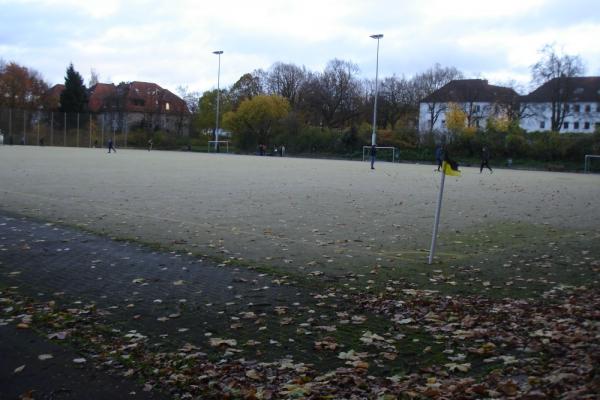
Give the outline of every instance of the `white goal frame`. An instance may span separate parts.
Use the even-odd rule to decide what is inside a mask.
[[[221,144],[222,143],[226,144],[226,153],[229,153],[229,141],[227,140],[216,140],[218,141],[213,140],[209,140],[208,143],[208,145],[207,152],[211,152],[211,144],[214,144],[215,151],[216,153],[216,148],[217,144]]]
[[[392,149],[392,157],[393,155],[392,163],[396,162],[396,153],[397,151],[399,155],[399,149],[395,147],[391,146],[376,146],[376,150],[383,149]],[[365,161],[370,159],[370,152],[371,146],[363,146],[363,149],[362,160]],[[398,161],[399,163],[399,159],[398,157]]]
[[[584,162],[584,173],[588,173],[589,171],[589,160],[593,158],[600,158],[600,155],[593,155],[589,154],[591,155],[585,155]]]

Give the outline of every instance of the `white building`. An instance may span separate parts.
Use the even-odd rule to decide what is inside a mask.
[[[446,132],[446,113],[451,103],[457,104],[467,115],[467,126],[484,129],[489,116],[499,117],[506,114],[519,119],[521,128],[528,132],[545,131],[591,133],[600,128],[600,77],[572,77],[570,78],[556,78],[547,82],[526,96],[519,96],[513,89],[491,85],[485,80],[478,79],[456,80],[450,82],[438,90],[421,100],[419,110],[419,129],[420,133],[435,132]]]
[[[520,101],[522,113],[519,125],[528,132],[535,131],[546,131],[553,130],[559,132],[593,133],[596,129],[600,128],[600,77],[572,77],[568,78],[555,78],[547,82],[526,96],[520,97]]]
[[[499,117],[508,113],[517,103],[518,95],[513,89],[488,84],[488,80],[478,79],[468,79],[464,80],[453,80],[438,90],[421,100],[419,110],[419,129],[420,133],[433,132],[446,132],[446,114],[451,103],[457,104],[464,112],[466,116],[466,123],[468,127],[485,128],[489,117]]]

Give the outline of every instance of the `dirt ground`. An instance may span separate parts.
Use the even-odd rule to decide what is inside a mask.
[[[0,372],[0,392],[39,398],[81,398],[78,388],[98,399],[125,393],[138,397],[223,398],[224,394],[252,398],[329,395],[338,398],[382,398],[381,393],[457,397],[591,398],[598,392],[597,377],[600,241],[598,176],[496,169],[493,174],[466,167],[461,178],[447,177],[437,258],[433,267],[426,264],[440,177],[432,165],[378,163],[372,172],[367,163],[323,160],[130,150],[109,154],[100,149],[49,148],[5,146],[0,149],[0,336],[13,338],[4,349],[7,361]],[[75,356],[89,359],[89,365],[74,364]]]
[[[104,149],[88,149],[3,146],[0,151],[0,207],[4,210],[52,221],[61,221],[113,237],[178,247],[197,253],[226,258],[235,257],[246,261],[285,268],[317,268],[344,269],[348,267],[400,261],[405,254],[427,257],[440,178],[431,165],[377,163],[375,172],[365,163],[344,161],[134,150],[120,149],[117,154],[107,154]],[[586,230],[598,228],[600,191],[597,175],[495,169],[493,174],[464,166],[462,178],[447,178],[440,230],[440,235],[502,223],[544,224],[558,228]],[[439,244],[442,250],[445,244],[443,238]]]

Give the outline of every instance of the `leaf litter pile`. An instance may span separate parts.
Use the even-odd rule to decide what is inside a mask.
[[[0,293],[0,326],[12,325],[17,329],[32,329],[49,340],[69,344],[80,353],[72,364],[91,364],[106,372],[141,381],[143,390],[167,393],[171,398],[258,399],[295,398],[320,399],[467,399],[490,398],[539,399],[597,399],[600,392],[600,262],[593,244],[599,236],[577,234],[544,241],[548,254],[533,257],[527,248],[503,245],[513,256],[500,255],[488,260],[497,247],[498,237],[481,242],[487,248],[470,250],[484,258],[471,257],[450,265],[439,263],[433,268],[417,264],[394,268],[378,265],[336,276],[314,269],[322,267],[308,262],[310,272],[257,274],[257,279],[236,278],[223,291],[234,292],[221,303],[202,301],[209,297],[197,290],[197,283],[178,278],[163,282],[154,275],[135,276],[118,282],[125,297],[112,296],[74,295],[63,291],[45,294],[28,284],[32,271],[2,265]],[[217,266],[225,270],[241,270],[231,257]],[[282,300],[265,294],[283,287],[290,297]],[[114,272],[95,267],[101,261],[94,259],[89,270],[102,275]],[[30,252],[36,242],[19,241],[19,251]],[[13,368],[16,375],[28,367],[23,364]],[[40,361],[52,359],[51,353],[37,356]],[[12,247],[0,244],[0,250],[9,251]],[[266,300],[257,305],[254,299]]]
[[[37,302],[21,296],[16,287],[4,289],[0,295],[1,325],[13,324],[19,329],[33,328],[55,341],[67,341],[80,350],[83,358],[112,373],[141,380],[145,391],[160,390],[176,398],[237,398],[260,399],[283,398],[371,398],[384,399],[407,398],[455,398],[594,399],[600,391],[600,294],[595,287],[557,286],[547,291],[538,299],[492,299],[477,295],[447,295],[431,290],[416,289],[399,282],[389,282],[388,290],[374,294],[349,295],[332,288],[323,294],[313,294],[318,306],[295,312],[286,307],[278,306],[260,316],[249,311],[235,318],[228,336],[208,335],[172,348],[162,337],[150,337],[139,331],[118,329],[106,322],[110,312],[88,303],[77,308],[55,301]],[[278,326],[292,327],[298,347],[309,346],[314,359],[325,360],[323,364],[296,360],[293,354],[274,359],[265,359],[257,348],[280,346],[280,341],[269,338],[260,331],[276,330]],[[237,339],[235,323],[240,323],[244,331],[253,330],[255,339],[242,342]],[[332,313],[325,326],[326,316],[320,314]],[[353,305],[340,310],[340,304]],[[343,303],[336,301],[336,297],[344,297]]]

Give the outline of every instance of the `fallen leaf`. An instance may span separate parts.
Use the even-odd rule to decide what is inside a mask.
[[[447,368],[451,371],[455,371],[457,370],[461,372],[467,372],[471,368],[471,364],[469,363],[457,364],[459,363],[449,363],[445,364],[446,369]]]
[[[68,332],[64,331],[60,331],[62,332],[57,332],[49,334],[48,335],[48,339],[54,339],[63,340],[68,336]]]
[[[229,346],[234,347],[237,345],[237,340],[233,339],[232,339],[210,338],[210,345],[213,347]]]
[[[252,369],[247,371],[246,371],[245,375],[249,378],[255,380],[261,380],[262,378],[262,377],[256,370]]]
[[[513,381],[509,380],[504,382],[499,383],[497,387],[499,391],[508,396],[513,396],[518,393],[518,388],[517,384]]]

